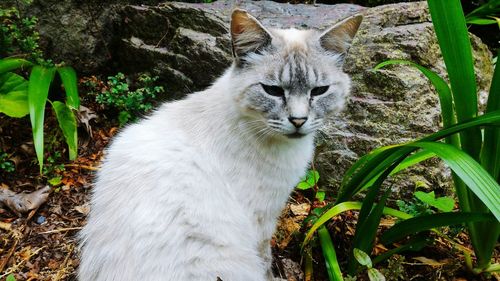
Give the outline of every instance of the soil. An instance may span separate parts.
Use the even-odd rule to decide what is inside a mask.
[[[52,191],[47,202],[38,208],[20,216],[8,209],[0,207],[0,280],[5,280],[10,273],[18,280],[76,280],[75,271],[79,263],[79,252],[77,242],[77,233],[85,223],[85,218],[89,211],[89,196],[91,192],[93,178],[103,157],[103,151],[112,137],[118,130],[116,122],[106,117],[106,112],[93,102],[84,99],[81,104],[89,109],[86,114],[87,118],[82,117],[81,122],[89,124],[89,131],[82,125],[79,129],[79,157],[71,163],[66,157],[67,152],[55,118],[48,106],[45,127],[46,145],[46,163],[43,174],[39,173],[32,144],[29,118],[15,119],[0,115],[0,148],[7,153],[16,166],[15,172],[10,173],[0,170],[0,183],[2,188],[7,188],[16,192],[30,192],[47,185],[49,180],[60,177],[60,182],[51,187]],[[375,266],[390,280],[484,280],[487,278],[468,275],[464,268],[464,260],[462,254],[453,248],[447,239],[436,237],[435,242],[419,251],[397,255]],[[272,242],[275,260],[274,269],[276,274],[283,277],[288,276],[288,280],[303,280],[304,276],[300,246],[308,227],[303,222],[313,208],[323,204],[313,200],[311,191],[297,192],[293,193],[280,220],[278,230]],[[342,268],[346,266],[347,255],[354,234],[357,212],[348,212],[335,218],[328,224]],[[312,255],[314,280],[324,281],[328,279],[321,250],[319,246],[313,248]],[[452,240],[470,249],[466,235],[461,233]],[[382,222],[381,230],[395,223],[394,218],[385,218]],[[379,254],[387,250],[383,245],[376,242],[373,254]],[[368,280],[366,272],[361,272],[356,280]],[[494,259],[500,262],[500,255],[497,250]],[[497,274],[489,278],[500,280]],[[95,116],[90,121],[87,116]]]

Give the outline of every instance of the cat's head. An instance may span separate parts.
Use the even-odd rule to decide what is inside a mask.
[[[342,70],[343,59],[362,20],[360,15],[348,18],[323,31],[289,29],[285,30],[265,28],[258,20],[243,10],[235,10],[232,15],[231,30],[233,53],[235,60],[233,72],[241,90],[237,99],[238,105],[244,114],[262,122],[272,134],[296,138],[312,133],[321,126],[326,115],[339,112],[343,109],[346,97],[350,90],[350,79]]]

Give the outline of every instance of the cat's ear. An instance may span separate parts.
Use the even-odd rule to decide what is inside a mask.
[[[271,44],[272,38],[270,34],[256,18],[249,14],[245,10],[235,9],[232,14],[231,21],[231,31],[233,55],[237,58],[242,57],[251,52],[257,52],[262,49]]]
[[[340,22],[329,28],[320,35],[320,44],[325,50],[340,54],[345,54],[349,48],[354,37],[362,21],[363,17],[360,15],[356,15],[345,19]]]

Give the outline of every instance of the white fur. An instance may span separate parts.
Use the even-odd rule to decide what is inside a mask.
[[[235,101],[245,82],[244,78],[235,77],[231,69],[208,90],[190,95],[187,99],[166,104],[148,119],[126,128],[117,136],[110,147],[95,184],[90,215],[86,226],[81,233],[83,244],[79,276],[80,281],[127,280],[157,281],[162,280],[214,280],[218,277],[225,281],[266,281],[271,259],[269,244],[278,216],[294,186],[305,172],[313,153],[313,133],[299,139],[277,138],[263,138],[248,131],[250,120],[242,114]]]

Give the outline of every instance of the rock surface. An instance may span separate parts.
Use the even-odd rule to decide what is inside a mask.
[[[103,69],[115,73],[119,70],[130,74],[145,71],[160,76],[170,98],[177,98],[187,93],[207,87],[231,62],[228,22],[230,11],[236,7],[244,8],[259,18],[266,25],[275,27],[322,28],[346,16],[360,12],[365,15],[365,19],[346,59],[344,69],[353,77],[353,93],[344,116],[336,116],[329,121],[318,140],[319,145],[316,164],[322,175],[323,185],[337,189],[342,174],[358,157],[381,145],[404,142],[438,130],[440,121],[438,99],[431,85],[418,71],[406,66],[391,67],[377,72],[370,71],[377,63],[389,59],[408,59],[432,69],[445,76],[444,67],[425,2],[402,3],[366,9],[358,5],[344,4],[330,6],[294,5],[263,1],[219,1],[209,4],[165,3],[156,5],[156,1],[149,1],[153,6],[136,5],[130,1],[112,1],[105,4],[74,4],[79,0],[66,0],[57,5],[51,3],[56,0],[40,1],[31,12],[41,18],[42,34],[53,58],[66,60],[84,74]],[[410,173],[400,176],[397,186],[399,191],[412,190],[417,183],[424,183],[437,189],[446,187],[448,178],[439,161],[429,161],[424,167],[415,167]],[[492,72],[491,55],[484,44],[473,35],[473,45],[475,50],[477,79],[483,91],[487,89]],[[69,9],[65,4],[78,7]],[[44,15],[46,9],[51,11]]]

